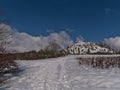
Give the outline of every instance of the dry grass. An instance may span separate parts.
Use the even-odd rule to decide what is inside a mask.
[[[0,84],[4,83],[4,80],[0,80]]]
[[[120,70],[120,56],[116,57],[95,57],[85,58],[79,57],[81,58],[77,58],[79,65],[84,65],[94,68],[106,69],[111,68],[119,68]]]

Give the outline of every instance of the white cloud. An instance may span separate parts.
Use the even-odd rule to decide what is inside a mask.
[[[48,36],[32,36],[26,33],[23,32],[19,33],[21,32],[16,32],[15,37],[14,37],[12,42],[11,43],[9,47],[13,50],[21,52],[25,52],[34,50],[39,51],[40,49],[44,49],[45,47],[49,45],[49,43],[51,40],[55,40],[62,48],[67,48],[65,47],[71,44],[72,44],[73,41],[72,41],[67,33],[63,31],[59,32],[61,33],[52,33]]]
[[[109,45],[115,49],[119,49],[120,51],[120,36],[115,36],[117,37],[112,37],[104,40],[105,43]]]
[[[14,31],[16,30],[12,28],[8,25],[6,25],[2,23],[0,25],[0,31],[3,30],[7,32],[5,33],[14,32],[15,32],[14,36],[10,39],[11,42],[8,46],[8,52],[9,50],[12,51],[25,52],[34,50],[39,51],[40,49],[44,49],[47,45],[48,46],[50,41],[55,40],[57,44],[58,43],[62,48],[65,48],[70,45],[74,43],[73,42],[70,37],[66,32],[68,31],[64,30],[66,31],[62,31],[58,33],[52,32],[47,36],[33,36],[28,34],[24,32],[22,32]],[[4,39],[6,37],[5,35]],[[69,30],[71,29],[66,29]],[[8,38],[7,39],[8,41]]]
[[[75,29],[71,29],[67,28],[65,30],[66,32],[70,32],[70,33],[75,31]]]

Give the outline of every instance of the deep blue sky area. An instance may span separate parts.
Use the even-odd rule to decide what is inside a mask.
[[[39,35],[47,35],[52,32],[59,32],[63,30],[64,30],[69,33],[72,38],[74,39],[78,36],[80,35],[84,37],[86,41],[102,41],[106,38],[110,37],[119,36],[120,34],[120,0],[0,0],[0,9],[4,11],[4,17],[9,19],[12,26],[13,27],[17,29],[18,31],[22,32],[26,32],[32,35],[38,36]]]

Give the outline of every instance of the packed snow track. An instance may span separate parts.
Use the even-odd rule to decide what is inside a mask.
[[[83,66],[79,66],[77,62],[78,61],[74,59],[79,56],[67,56],[65,57],[50,59],[43,60],[25,61],[17,61],[20,67],[23,71],[20,72],[18,76],[15,76],[11,78],[7,81],[5,85],[1,86],[0,85],[0,90],[120,90],[120,70],[116,68],[116,69],[103,70],[99,70],[90,68],[87,68]]]

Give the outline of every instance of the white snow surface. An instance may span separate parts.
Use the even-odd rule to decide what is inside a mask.
[[[98,69],[88,68],[84,66],[79,66],[76,59],[74,58],[80,57],[80,55],[78,56],[69,56],[57,58],[51,59],[42,60],[26,61],[17,61],[21,69],[24,71],[20,72],[20,75],[16,76],[13,77],[8,80],[5,85],[1,86],[0,85],[0,90],[120,90],[120,70],[116,68],[112,69],[108,69],[104,70]]]

